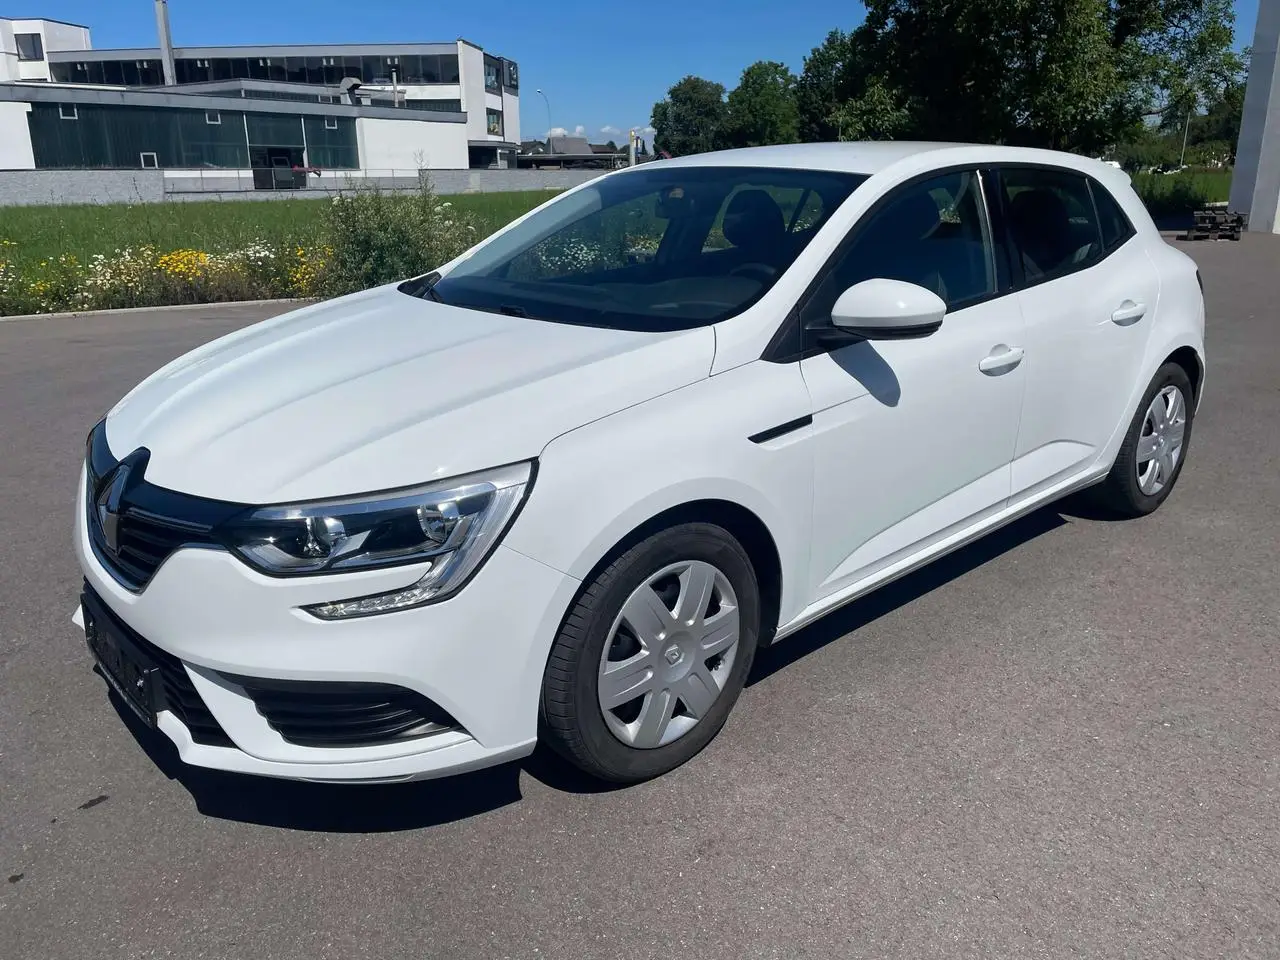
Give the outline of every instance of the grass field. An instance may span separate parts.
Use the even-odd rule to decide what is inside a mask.
[[[214,253],[240,249],[254,242],[306,244],[316,230],[320,214],[328,199],[291,199],[285,200],[184,202],[126,205],[42,206],[6,208],[0,213],[0,239],[13,241],[4,251],[5,256],[16,268],[70,253],[83,261],[98,253],[109,255],[118,249],[149,245],[161,250],[195,248]],[[555,195],[556,190],[456,195],[441,198],[475,215],[488,233]]]
[[[1232,174],[1231,170],[1189,171],[1172,174],[1134,174],[1132,178],[1134,187],[1153,217],[1159,221],[1169,218],[1190,217],[1191,213],[1209,203],[1227,201],[1229,196]]]

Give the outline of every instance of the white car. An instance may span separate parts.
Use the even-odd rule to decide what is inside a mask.
[[[606,175],[550,201],[433,274],[294,311],[219,339],[162,368],[127,395],[90,434],[74,535],[85,583],[78,617],[100,669],[125,705],[169,737],[188,764],[316,781],[396,781],[449,774],[526,756],[540,737],[591,775],[622,782],[657,776],[696,755],[721,729],[761,646],[780,641],[837,607],[1042,505],[1089,485],[1119,515],[1144,515],[1165,501],[1181,471],[1204,376],[1202,295],[1193,261],[1164,243],[1123,173],[1093,159],[1026,149],[913,142],[767,147],[681,158]]]

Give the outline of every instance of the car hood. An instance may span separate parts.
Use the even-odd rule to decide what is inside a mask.
[[[107,416],[107,441],[118,459],[142,446],[151,451],[145,479],[162,487],[217,499],[259,504],[339,496],[419,484],[538,456],[547,443],[560,434],[708,376],[714,353],[714,332],[709,328],[667,333],[626,332],[505,316],[429,302],[383,287],[291,312],[216,340],[163,367],[128,394]]]

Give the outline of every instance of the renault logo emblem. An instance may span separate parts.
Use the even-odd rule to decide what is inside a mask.
[[[130,463],[124,462],[117,467],[106,485],[100,490],[96,501],[98,517],[106,546],[114,553],[118,548],[118,530],[121,499],[125,491],[131,470]]]

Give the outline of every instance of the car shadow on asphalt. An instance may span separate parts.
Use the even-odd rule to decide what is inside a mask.
[[[325,784],[237,774],[186,765],[179,759],[176,748],[163,734],[147,726],[111,691],[110,702],[149,758],[164,775],[187,789],[200,813],[210,817],[304,831],[356,833],[376,833],[418,829],[463,820],[504,807],[521,799],[519,780],[521,764],[512,763],[438,780],[379,784]]]
[[[169,738],[142,723],[112,690],[110,700],[117,713],[161,773],[185,787],[201,814],[217,818],[304,831],[370,833],[420,829],[468,819],[521,801],[521,772],[553,789],[573,793],[598,793],[621,788],[591,779],[542,746],[525,760],[446,778],[406,783],[344,785],[302,782],[228,773],[184,765]],[[755,685],[800,659],[1027,542],[1064,525],[1067,517],[1106,519],[1083,500],[1072,499],[1039,510],[836,611],[783,642],[760,653],[747,684]]]
[[[747,685],[752,686],[765,680],[800,659],[900,608],[1025,543],[1065,525],[1068,517],[1086,519],[1105,519],[1086,500],[1070,499],[1039,509],[976,541],[866,595],[831,613],[776,645],[766,648],[757,655]]]
[[[423,781],[379,784],[328,784],[236,774],[183,764],[173,743],[163,734],[143,724],[112,690],[108,690],[111,705],[149,758],[162,773],[188,791],[200,813],[216,818],[303,831],[358,833],[396,832],[437,826],[488,813],[522,800],[520,781],[522,771],[552,789],[572,793],[602,793],[621,787],[589,778],[541,744],[529,758],[474,772]]]

